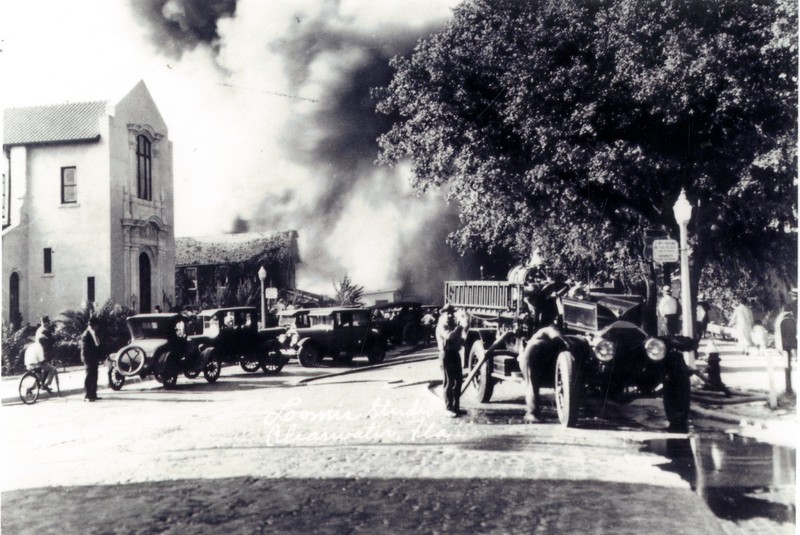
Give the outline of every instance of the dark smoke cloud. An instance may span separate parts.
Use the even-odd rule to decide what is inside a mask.
[[[446,237],[459,225],[457,207],[447,205],[440,194],[438,204],[415,198],[396,169],[377,168],[374,162],[378,152],[377,137],[389,130],[393,118],[377,113],[370,89],[387,85],[394,74],[388,63],[394,55],[409,55],[419,39],[438,29],[436,25],[420,30],[381,27],[379,36],[352,29],[337,16],[337,2],[330,2],[317,18],[298,16],[291,32],[281,39],[263,43],[265,47],[283,57],[291,93],[296,95],[315,94],[315,99],[286,103],[298,107],[283,136],[283,147],[288,159],[309,170],[315,178],[313,206],[303,204],[301,192],[261,192],[254,186],[253,194],[262,196],[257,209],[247,220],[251,231],[297,229],[305,245],[301,251],[306,271],[314,272],[319,281],[326,285],[341,278],[345,270],[326,241],[344,215],[353,196],[367,192],[376,205],[406,210],[421,223],[412,231],[387,227],[387,238],[402,232],[400,253],[390,261],[401,291],[430,302],[442,302],[442,280],[478,277],[482,264],[487,276],[504,274],[508,267],[498,268],[482,255],[473,253],[463,256],[446,244]],[[236,2],[216,2],[150,0],[138,8],[153,27],[161,48],[177,54],[201,42],[217,44],[217,20],[235,12]],[[323,64],[332,72],[320,94],[315,93],[314,67]],[[333,59],[347,57],[346,62]]]
[[[356,51],[360,59],[342,68],[336,81],[327,88],[327,93],[310,117],[297,117],[296,122],[288,128],[285,147],[297,162],[317,168],[325,191],[317,210],[319,216],[337,215],[349,195],[365,181],[375,181],[375,160],[378,150],[377,137],[390,129],[392,118],[375,112],[376,102],[370,94],[372,88],[388,84],[393,74],[388,62],[394,55],[410,53],[420,34],[398,30],[381,34],[380,38],[336,30],[329,30],[324,22],[310,21],[291,37],[275,44],[275,50],[285,54],[288,74],[295,85],[293,91],[302,93],[310,66],[322,53]],[[310,147],[305,137],[310,125],[323,134]],[[387,195],[397,195],[396,182],[388,181],[382,186]]]
[[[191,49],[203,42],[216,47],[219,37],[217,30],[217,23],[220,18],[235,15],[237,0],[130,0],[131,7],[135,13],[146,21],[151,32],[151,38],[162,51],[175,57],[180,57],[183,51]]]
[[[375,202],[390,204],[410,195],[400,184],[401,179],[387,169],[377,170],[374,161],[378,152],[377,137],[391,128],[392,118],[375,112],[376,102],[371,95],[372,88],[387,85],[394,74],[388,62],[394,55],[409,55],[421,35],[419,31],[411,32],[400,29],[381,32],[380,37],[329,29],[324,21],[306,21],[294,35],[275,44],[274,49],[285,55],[288,74],[297,93],[302,93],[312,64],[322,53],[356,51],[359,60],[343,67],[310,117],[301,117],[288,129],[286,148],[297,162],[316,168],[322,194],[305,221],[312,222],[320,234],[316,243],[321,244],[326,229],[330,229],[346,206],[350,196],[362,187],[376,192]],[[475,276],[476,258],[472,255],[462,256],[446,244],[446,236],[458,226],[457,209],[442,202],[434,213],[427,213],[427,223],[412,235],[402,236],[403,253],[396,259],[400,288],[405,294],[417,296],[428,301],[441,301],[442,279]],[[306,253],[329,264],[335,264],[323,246]],[[281,224],[284,219],[273,211],[272,215],[258,222],[267,227]],[[304,138],[309,127],[309,120],[320,134],[311,146]],[[266,214],[273,199],[268,199],[260,212]],[[432,27],[421,33],[426,34],[437,29]]]

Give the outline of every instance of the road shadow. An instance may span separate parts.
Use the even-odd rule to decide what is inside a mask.
[[[346,478],[324,479],[276,479],[242,477],[207,480],[199,479],[106,486],[60,487],[3,492],[2,532],[13,533],[72,533],[95,534],[164,533],[280,533],[284,534],[393,533],[717,533],[719,528],[713,515],[687,488],[658,487],[653,485],[587,481],[476,478],[472,479],[395,479]],[[87,515],[87,506],[97,513]]]

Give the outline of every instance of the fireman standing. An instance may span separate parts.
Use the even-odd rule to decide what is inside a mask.
[[[468,323],[466,314],[462,311],[456,312],[453,305],[449,304],[443,308],[436,330],[436,338],[439,351],[440,363],[444,374],[443,389],[446,410],[450,412],[452,416],[458,416],[462,414],[460,407],[460,398],[463,379],[461,363],[461,352],[465,343]]]

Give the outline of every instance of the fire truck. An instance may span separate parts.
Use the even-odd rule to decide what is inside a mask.
[[[621,293],[612,288],[592,288],[568,284],[548,277],[544,269],[534,266],[518,266],[510,271],[506,281],[446,281],[444,288],[445,303],[464,310],[470,318],[462,366],[468,372],[467,380],[480,403],[489,403],[496,383],[504,381],[523,382],[523,376],[518,360],[527,342],[538,329],[548,325],[555,325],[562,334],[534,364],[543,388],[553,388],[559,422],[566,427],[576,426],[587,401],[594,396],[625,403],[641,397],[662,396],[670,430],[685,430],[688,421],[690,388],[690,373],[681,352],[696,349],[696,341],[683,337],[651,337],[643,330],[645,299],[640,296]]]

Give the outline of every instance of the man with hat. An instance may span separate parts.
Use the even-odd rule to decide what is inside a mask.
[[[456,312],[452,304],[448,304],[442,310],[436,330],[436,338],[439,351],[440,362],[444,375],[443,388],[446,410],[450,411],[453,416],[458,416],[463,413],[460,408],[460,397],[463,379],[461,363],[461,351],[466,340],[467,318],[463,311]]]
[[[80,352],[81,360],[85,367],[85,396],[84,401],[93,402],[100,399],[97,394],[98,367],[103,358],[100,341],[96,330],[99,324],[98,318],[92,314],[89,319],[87,328],[81,336],[80,343]]]
[[[677,300],[672,295],[672,288],[668,285],[663,285],[661,292],[661,296],[657,304],[658,322],[658,336],[671,336],[680,334],[680,322],[679,320],[680,306]]]

